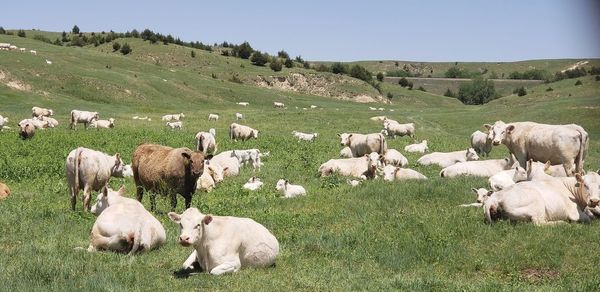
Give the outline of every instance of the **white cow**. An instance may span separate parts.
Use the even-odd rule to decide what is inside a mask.
[[[285,104],[280,102],[273,102],[273,107],[276,108],[284,108],[285,106]]]
[[[100,118],[98,112],[83,111],[77,110],[72,110],[70,116],[70,128],[73,129],[76,127],[77,123],[83,123],[85,128],[87,129],[89,123]]]
[[[376,152],[383,155],[387,149],[387,144],[384,136],[380,133],[365,134],[349,133],[338,134],[341,140],[340,142],[342,146],[347,146],[351,149],[353,157],[359,157],[363,156],[372,152]]]
[[[575,173],[581,173],[583,169],[584,160],[587,154],[589,142],[587,133],[581,126],[573,124],[565,125],[556,125],[540,124],[532,122],[527,122],[505,123],[501,121],[497,121],[492,125],[486,124],[485,127],[489,129],[493,145],[497,145],[504,144],[519,162],[522,167],[526,167],[526,163],[528,159],[541,162],[549,161],[553,164],[563,164],[566,174],[571,176]]]
[[[54,113],[52,109],[48,109],[35,106],[33,107],[32,108],[32,117],[40,117],[44,116],[48,117],[53,115]]]
[[[282,179],[281,179],[277,182],[276,186],[276,190],[277,190],[286,198],[291,198],[299,196],[303,196],[307,194],[305,188],[299,185],[295,185],[289,184],[288,180]]]
[[[3,117],[1,114],[0,117],[0,132],[4,127],[4,126],[8,124],[9,120],[8,117]]]
[[[369,110],[375,111],[378,109],[374,107],[369,107]]]
[[[20,48],[19,47],[20,52],[25,52],[26,50],[26,48],[22,48],[24,47]]]
[[[353,157],[352,150],[351,151],[350,147],[344,147],[344,148],[340,150],[339,158],[340,157],[347,158],[351,158]]]
[[[390,165],[386,165],[381,172],[383,176],[384,181],[404,180],[417,179],[426,181],[427,177],[420,173],[414,170],[410,169],[397,167]]]
[[[483,156],[488,156],[492,149],[492,138],[487,134],[478,130],[471,134],[470,140],[472,148],[480,155]]]
[[[420,143],[412,144],[405,146],[404,150],[407,152],[416,153],[424,153],[429,150],[427,143],[427,140],[422,140],[422,142]]]
[[[36,55],[37,55],[37,51],[35,50],[30,50],[30,53]]]
[[[83,188],[83,204],[86,211],[90,211],[90,195],[92,191],[98,191],[107,185],[111,176],[116,177],[123,177],[124,165],[119,153],[112,156],[95,150],[80,147],[71,151],[66,159],[66,173],[68,185],[71,197],[71,206],[74,211],[77,197],[81,188]]]
[[[241,113],[237,112],[235,114],[236,120],[239,120],[243,119],[243,115]]]
[[[381,158],[378,153],[374,152],[362,157],[342,159],[331,159],[320,166],[319,171],[321,176],[327,176],[334,173],[338,173],[343,176],[349,176],[364,179],[372,179],[377,177],[377,169],[381,167]]]
[[[197,208],[189,208],[180,215],[173,212],[168,213],[169,218],[180,227],[181,233],[179,237],[179,243],[183,246],[193,246],[194,250],[183,265],[183,269],[191,269],[196,262],[205,271],[215,275],[237,272],[241,267],[265,267],[274,265],[279,251],[279,244],[276,238],[262,225],[251,219],[226,216],[203,215]]]
[[[263,184],[263,183],[260,179],[255,176],[252,176],[243,186],[243,188],[252,191],[254,191],[260,188]]]
[[[499,172],[510,169],[514,162],[515,161],[509,158],[502,159],[495,159],[478,161],[474,161],[460,162],[442,169],[440,172],[440,177],[454,177],[462,175],[478,176],[485,177],[490,177]]]
[[[398,151],[394,149],[388,149],[384,155],[383,157],[384,161],[385,164],[390,165],[401,167],[407,166],[408,162],[407,158]]]
[[[384,122],[384,129],[388,132],[386,133],[394,139],[396,135],[401,136],[405,136],[407,135],[411,137],[414,137],[415,133],[415,127],[414,123],[401,124],[395,121],[387,119],[385,119]]]
[[[40,116],[42,117],[37,118],[48,123],[48,127],[52,128],[57,127],[59,123],[58,122],[57,120],[51,117],[44,116]]]
[[[347,180],[347,182],[350,186],[355,187],[360,185],[361,181],[362,180],[353,179],[351,180]]]
[[[186,116],[182,113],[178,113],[180,114],[169,114],[162,116],[162,121],[170,121],[174,120],[175,121],[179,121]]]
[[[248,106],[250,104],[247,102],[239,102],[236,104],[244,106]]]
[[[318,133],[305,133],[296,131],[292,131],[292,133],[294,136],[300,140],[308,141],[313,142],[318,137]]]
[[[21,127],[26,124],[31,124],[36,129],[43,129],[51,127],[51,124],[47,121],[43,121],[37,118],[33,118],[29,119],[26,119],[22,120],[17,124]]]
[[[181,120],[176,122],[168,122],[164,125],[170,127],[172,129],[181,129],[183,125]]]
[[[490,186],[493,191],[499,191],[513,185],[518,182],[527,180],[527,172],[525,168],[520,167],[519,163],[515,162],[509,170],[505,170],[497,173],[490,177],[488,180]]]
[[[575,177],[555,178],[545,180],[521,182],[499,192],[495,192],[485,200],[483,208],[486,220],[490,223],[497,219],[504,217],[514,221],[531,221],[536,225],[550,225],[566,222],[589,222],[590,218],[586,212],[586,207],[595,208],[600,202],[600,176],[595,173],[590,173],[582,177],[579,173]]]
[[[535,176],[540,176],[544,178],[549,177],[567,177],[566,173],[562,165],[550,165],[550,162],[547,162],[544,164],[540,162],[534,162],[531,158],[527,163],[527,167],[526,167],[528,175],[528,180],[533,180]]]
[[[213,138],[214,136],[216,140],[216,130],[214,128],[210,128],[208,132],[213,135]]]
[[[315,105],[311,105],[310,108],[313,109],[317,108],[317,106]]]
[[[492,195],[493,191],[488,191],[487,189],[483,188],[475,189],[477,188],[472,188],[471,190],[475,193],[477,197],[475,203],[467,204],[462,204],[458,206],[463,207],[482,207],[484,202],[488,197]]]
[[[164,228],[160,222],[149,212],[137,200],[125,197],[125,190],[123,186],[116,192],[106,187],[104,187],[101,193],[99,193],[96,204],[92,208],[92,213],[98,216],[92,228],[88,250],[91,252],[101,250],[106,250],[118,252],[127,252],[131,255],[137,252],[148,251],[155,249],[163,245],[166,239],[166,233]]]
[[[206,192],[211,192],[216,185],[217,184],[223,181],[224,177],[224,172],[229,168],[224,168],[218,163],[212,163],[207,159],[204,163],[204,170],[201,176],[198,178],[196,186],[197,189],[202,190]]]
[[[114,118],[110,118],[107,120],[95,120],[90,123],[90,127],[93,128],[99,128],[97,129],[103,128],[105,129],[114,128],[115,124],[114,125],[115,120]]]
[[[371,117],[370,120],[374,121],[381,122],[387,119],[387,117],[385,116],[373,116],[375,117]]]
[[[479,160],[479,157],[476,152],[473,148],[468,148],[465,152],[465,150],[450,152],[434,152],[423,156],[418,159],[416,163],[423,165],[429,165],[436,164],[444,168],[459,162],[462,162]]]
[[[208,121],[218,121],[219,117],[220,116],[216,114],[212,114],[212,113],[208,115]]]
[[[235,157],[238,161],[240,165],[246,165],[251,164],[254,169],[260,169],[263,164],[260,157],[268,156],[268,153],[265,155],[261,153],[259,149],[245,149],[243,150],[235,150],[225,151],[218,154],[221,155],[228,155],[231,157]]]
[[[235,176],[239,175],[240,167],[240,163],[237,157],[232,156],[231,152],[227,151],[226,152],[222,152],[217,155],[213,156],[210,161],[210,165],[219,165],[223,170],[223,177]]]
[[[209,132],[203,132],[201,131],[196,134],[195,138],[197,142],[197,146],[196,150],[199,151],[203,152],[203,154],[212,154],[217,152],[217,144],[214,135]]]
[[[247,140],[251,138],[258,138],[258,130],[251,128],[247,126],[235,123],[232,123],[229,128],[229,135],[232,140],[237,141],[239,138],[243,141]]]

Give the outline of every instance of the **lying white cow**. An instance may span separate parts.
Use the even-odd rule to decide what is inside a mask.
[[[236,104],[244,106],[248,106],[250,104],[247,102],[239,102]]]
[[[418,159],[417,163],[425,166],[429,165],[436,164],[444,168],[457,163],[460,162],[472,161],[479,160],[479,157],[473,148],[468,148],[465,152],[465,150],[450,152],[434,152],[423,156]]]
[[[51,124],[47,121],[43,121],[37,118],[33,118],[29,119],[26,119],[22,120],[17,124],[21,127],[26,124],[30,124],[36,129],[44,129],[49,128]]]
[[[240,168],[240,163],[237,157],[234,156],[228,151],[222,152],[217,155],[213,156],[209,163],[212,165],[219,165],[223,170],[223,177],[236,176],[239,174]]]
[[[203,132],[201,131],[196,134],[195,138],[197,142],[197,146],[196,150],[199,151],[203,152],[203,154],[212,154],[217,152],[217,146],[216,141],[214,135],[209,132]]]
[[[85,128],[87,129],[88,125],[89,124],[93,121],[99,119],[99,115],[98,112],[83,111],[77,110],[72,110],[70,116],[70,129],[74,129],[76,127],[77,123],[83,123]]]
[[[515,162],[509,170],[505,170],[495,174],[488,179],[489,185],[493,191],[499,191],[505,189],[514,184],[518,182],[527,180],[527,172],[525,168],[520,167],[519,163]]]
[[[40,117],[44,116],[49,117],[47,116],[52,116],[54,113],[52,109],[48,109],[35,106],[33,107],[32,108],[32,117]]]
[[[111,176],[116,177],[123,177],[124,164],[118,153],[113,156],[97,151],[81,147],[71,151],[66,159],[66,175],[71,197],[71,206],[74,211],[77,197],[82,187],[84,195],[83,200],[84,210],[90,211],[90,195],[92,191],[98,191],[107,185]]]
[[[204,170],[202,174],[198,179],[196,184],[196,188],[203,191],[207,192],[211,192],[215,188],[217,184],[223,181],[224,177],[224,172],[229,168],[224,168],[218,163],[211,163],[210,160],[205,160],[204,166]]]
[[[232,140],[236,141],[239,139],[243,141],[253,138],[257,139],[258,137],[258,130],[252,128],[247,126],[235,123],[232,123],[229,128],[229,135]]]
[[[284,108],[285,106],[285,104],[280,102],[273,102],[273,107],[278,108]]]
[[[385,121],[384,119],[384,129],[388,132],[386,133],[394,139],[396,135],[401,136],[407,136],[414,137],[415,133],[415,128],[414,123],[401,124],[395,121],[386,119]]]
[[[255,176],[252,176],[243,186],[243,188],[252,191],[254,191],[260,188],[263,184],[263,183],[260,179]]]
[[[375,117],[371,117],[370,120],[380,122],[382,122],[387,119],[386,116],[373,116]]]
[[[279,251],[279,244],[276,238],[262,225],[251,219],[226,216],[203,215],[197,208],[189,208],[180,215],[173,212],[168,213],[169,218],[180,227],[181,233],[179,237],[179,243],[183,246],[193,246],[194,251],[183,264],[184,269],[192,269],[195,262],[204,270],[214,275],[237,272],[241,267],[265,267],[274,265]]]
[[[291,198],[299,196],[303,196],[307,194],[305,188],[299,185],[295,185],[289,184],[288,180],[282,179],[281,179],[277,182],[276,186],[276,190],[277,190],[286,198]]]
[[[3,117],[1,114],[0,117],[0,132],[4,127],[4,126],[8,124],[9,120],[8,117]]]
[[[384,181],[404,180],[417,179],[424,180],[428,178],[420,173],[414,170],[410,169],[397,167],[390,165],[386,165],[383,169],[383,175]]]
[[[484,202],[488,197],[492,195],[493,191],[488,191],[487,189],[483,188],[475,189],[477,188],[472,188],[472,191],[476,194],[477,198],[475,203],[467,204],[461,204],[460,207],[482,207]]]
[[[320,166],[319,169],[321,176],[327,176],[334,173],[338,173],[343,176],[349,176],[364,179],[372,179],[377,177],[377,168],[381,167],[381,158],[378,153],[374,152],[362,157],[342,159],[331,159]]]
[[[240,120],[243,119],[243,115],[241,113],[237,113],[237,111],[235,114],[236,120]]]
[[[186,116],[182,113],[178,113],[180,114],[169,114],[162,116],[162,121],[179,121]]]
[[[483,177],[490,177],[499,172],[510,169],[514,162],[513,159],[505,158],[503,159],[495,159],[478,161],[474,161],[460,162],[442,169],[440,172],[440,177],[454,177],[462,175],[478,176]]]
[[[487,134],[478,130],[471,134],[470,140],[472,148],[480,155],[483,156],[488,156],[492,149],[492,138]]]
[[[95,120],[90,123],[90,127],[93,128],[103,128],[105,129],[114,128],[115,124],[114,125],[115,120],[114,118],[110,118],[107,120]]]
[[[501,121],[497,121],[492,125],[486,124],[485,127],[489,129],[493,145],[497,145],[504,144],[519,162],[522,167],[526,167],[526,163],[528,159],[541,162],[549,161],[553,164],[563,164],[566,174],[571,176],[575,173],[581,173],[583,169],[584,160],[587,154],[589,142],[587,133],[581,126],[573,124],[565,125],[556,125],[540,124],[532,122],[527,122],[505,123]]]
[[[398,151],[394,149],[388,149],[385,153],[383,157],[384,163],[388,165],[398,166],[399,167],[403,167],[408,165],[408,161],[407,158]]]
[[[497,219],[504,217],[514,221],[531,221],[536,225],[550,225],[566,222],[589,222],[590,218],[585,212],[587,207],[596,208],[600,202],[600,176],[595,173],[589,173],[583,177],[577,173],[574,177],[558,178],[536,181],[521,182],[499,192],[495,192],[484,201],[484,213],[486,220],[490,223]]]
[[[313,142],[318,137],[318,133],[306,133],[295,131],[293,131],[292,134],[297,138],[300,140],[308,141]]]
[[[351,158],[353,157],[352,150],[351,151],[350,147],[344,147],[340,152],[339,156],[345,158]]]
[[[104,186],[102,191],[98,196],[96,204],[92,208],[92,213],[98,216],[92,228],[88,250],[91,252],[101,250],[105,250],[119,252],[127,252],[131,255],[137,252],[148,251],[155,249],[163,245],[166,239],[166,233],[164,228],[160,222],[149,212],[137,200],[125,197],[125,190],[123,186],[116,192]]]
[[[540,162],[534,162],[531,158],[527,163],[528,180],[532,180],[531,173],[542,173],[544,178],[549,176],[554,177],[567,177],[566,173],[562,165],[550,165],[550,162],[547,162],[544,164]]]
[[[424,153],[429,150],[427,143],[427,140],[422,140],[422,142],[420,143],[412,144],[405,146],[404,150],[407,152],[416,153]]]
[[[48,123],[48,127],[53,128],[58,126],[59,124],[57,120],[51,117],[43,116],[37,118]]]
[[[208,115],[208,121],[218,121],[219,117],[220,116],[216,114],[212,114],[212,113]]]
[[[384,136],[380,133],[367,134],[347,133],[338,134],[341,140],[341,145],[350,147],[353,157],[360,157],[370,153],[375,152],[383,155],[387,149],[387,144]]]
[[[183,125],[181,120],[176,122],[168,122],[164,125],[171,128],[172,129],[181,129]]]

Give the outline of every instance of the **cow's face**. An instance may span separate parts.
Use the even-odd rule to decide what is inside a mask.
[[[209,224],[213,219],[211,215],[205,215],[201,213],[198,209],[194,208],[189,208],[180,215],[174,212],[169,212],[168,215],[171,221],[172,221],[180,226],[180,235],[178,239],[179,243],[183,246],[189,246],[194,244],[202,239],[204,231],[204,227]]]
[[[207,161],[206,159],[205,164],[209,164],[207,166],[208,171],[209,171],[211,176],[215,182],[216,183],[222,182],[223,180],[224,168],[220,166],[220,165],[216,163],[210,164],[208,160]]]
[[[399,169],[398,167],[395,167],[391,165],[388,165],[383,168],[383,177],[384,181],[393,181],[396,173]]]
[[[252,130],[252,137],[254,138],[258,138],[258,130]]]
[[[382,163],[381,161],[383,157],[378,154],[380,153],[374,152],[369,153],[371,154],[364,155],[367,157],[368,163],[369,168],[373,168],[373,167],[377,168],[381,168],[382,167]]]
[[[472,190],[475,194],[477,196],[476,201],[478,203],[483,203],[485,200],[487,198],[494,192],[490,191],[489,191],[484,188],[478,188],[480,189],[472,188]]]
[[[195,151],[190,153],[184,152],[182,154],[183,158],[187,160],[190,167],[191,172],[194,177],[198,177],[202,175],[204,168],[204,162],[205,158],[202,152]]]
[[[473,148],[468,148],[466,152],[466,160],[469,161],[479,160],[479,157],[476,152]]]
[[[344,133],[340,134],[337,135],[340,137],[341,141],[340,140],[341,145],[345,146],[349,146],[350,140],[350,136],[351,138],[352,134]]]
[[[514,130],[514,125],[508,125],[503,122],[503,121],[498,121],[491,125],[487,124],[483,125],[488,129],[489,133],[487,137],[492,139],[492,144],[495,146],[502,144],[502,143],[507,136],[508,135]]]
[[[93,214],[97,216],[101,214],[104,210],[110,206],[110,202],[109,198],[115,196],[121,196],[125,195],[125,189],[123,186],[118,190],[120,191],[115,191],[107,187],[104,187],[97,197],[96,202],[91,208],[92,215]]]
[[[285,190],[287,183],[288,183],[287,180],[281,179],[277,182],[276,186],[276,190],[280,191]]]
[[[588,202],[588,206],[594,208],[600,204],[600,175],[591,171],[590,173],[583,176],[576,174],[576,178],[577,182],[576,186],[580,188],[585,193],[587,193]]]
[[[117,177],[124,177],[124,173],[125,165],[121,158],[119,153],[117,153],[113,156],[114,162],[114,163],[111,169],[111,175]]]

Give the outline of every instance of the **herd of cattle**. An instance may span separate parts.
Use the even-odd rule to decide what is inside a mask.
[[[140,144],[134,151],[131,165],[126,165],[118,153],[113,155],[82,147],[72,150],[66,158],[66,174],[71,200],[71,207],[74,211],[79,193],[83,188],[83,207],[98,216],[91,230],[89,251],[102,250],[133,253],[155,249],[164,244],[166,236],[163,226],[141,203],[145,191],[150,193],[150,212],[156,209],[155,193],[170,196],[172,209],[177,207],[177,193],[184,198],[186,211],[181,214],[170,212],[167,216],[180,227],[179,243],[184,246],[194,246],[194,251],[183,264],[183,269],[192,269],[197,266],[212,274],[235,272],[244,266],[268,266],[274,263],[279,251],[278,241],[265,227],[251,219],[206,215],[190,205],[195,190],[210,192],[226,177],[239,175],[241,166],[250,165],[258,171],[263,164],[261,158],[270,155],[257,149],[236,149],[218,153],[215,129],[196,133],[195,150],[152,144]],[[583,167],[589,144],[587,131],[577,125],[551,125],[528,122],[505,123],[497,120],[493,125],[486,124],[487,133],[476,131],[470,136],[471,148],[456,151],[425,153],[429,151],[427,140],[406,146],[404,152],[424,153],[416,162],[420,165],[441,167],[440,176],[444,178],[466,175],[489,178],[490,191],[484,188],[472,189],[477,196],[477,202],[463,205],[483,208],[485,218],[489,223],[502,218],[518,221],[531,221],[538,226],[563,222],[587,222],[600,216],[600,175],[595,172],[584,173]],[[338,175],[350,177],[349,184],[356,186],[367,180],[383,177],[383,181],[406,180],[427,180],[426,176],[408,167],[409,161],[400,151],[388,148],[386,139],[405,136],[415,137],[415,123],[403,124],[383,116],[370,118],[384,124],[381,132],[368,134],[352,133],[338,133],[342,147],[339,158],[330,159],[321,165],[318,170],[321,176]],[[32,118],[19,122],[20,134],[23,138],[30,138],[36,129],[57,126],[51,109],[32,107]],[[106,128],[114,127],[114,119],[100,120],[98,112],[72,110],[70,116],[70,127],[74,128],[79,123]],[[132,177],[135,183],[137,200],[125,197],[125,188],[115,191],[107,187],[110,177]],[[229,138],[233,140],[258,139],[258,130],[233,122],[229,128]],[[274,188],[286,198],[306,195],[306,189],[281,178]],[[511,152],[508,158],[480,160],[480,156],[488,156],[493,147],[503,144]],[[264,183],[254,175],[241,187],[251,191],[259,190]],[[301,141],[315,141],[319,134],[293,131],[292,135]],[[164,115],[161,119],[169,123],[181,123],[184,113]],[[10,194],[8,187],[0,182],[0,200]],[[96,203],[91,206],[91,192],[98,192]],[[209,120],[218,121],[219,115],[209,114]],[[0,116],[0,128],[9,121]],[[283,103],[276,103],[273,107],[284,108]],[[236,121],[244,117],[236,113]]]

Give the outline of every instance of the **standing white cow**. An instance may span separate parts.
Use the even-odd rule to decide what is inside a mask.
[[[483,156],[488,156],[492,149],[492,138],[487,134],[478,130],[471,134],[470,140],[472,148],[480,155]]]
[[[84,128],[87,129],[89,123],[100,118],[98,112],[83,111],[77,110],[72,110],[70,116],[70,129],[75,129],[77,123],[82,123],[84,124]]]
[[[41,108],[41,107],[34,106],[33,108],[32,106],[32,117],[41,117],[43,116],[48,117],[53,115],[54,113],[52,109]]]
[[[83,204],[86,211],[90,211],[90,195],[92,191],[98,191],[107,185],[111,176],[116,177],[123,177],[124,164],[120,157],[119,153],[112,156],[95,150],[80,147],[71,151],[66,159],[66,175],[71,197],[71,206],[74,211],[77,197],[81,188],[83,188]]]
[[[365,134],[349,133],[338,134],[341,140],[340,143],[344,146],[350,147],[353,157],[360,157],[370,153],[375,152],[383,155],[387,149],[387,144],[384,136],[380,133]]]
[[[174,120],[175,121],[179,121],[186,116],[182,113],[178,113],[180,114],[169,114],[162,116],[162,121],[170,121]]]
[[[209,132],[202,132],[202,131],[197,133],[195,137],[197,142],[197,151],[200,151],[204,153],[202,154],[212,154],[217,152],[217,146],[216,141],[214,135]]]
[[[208,115],[208,121],[218,121],[219,117],[219,115],[217,114],[212,114],[212,113]]]
[[[203,215],[197,208],[189,208],[180,215],[173,212],[168,213],[169,218],[180,227],[179,243],[183,246],[193,246],[194,250],[183,265],[183,269],[191,269],[196,262],[204,270],[213,275],[218,275],[236,272],[243,267],[265,267],[274,265],[279,251],[279,244],[276,238],[262,225],[251,219],[226,216]]]
[[[401,124],[395,121],[387,119],[385,119],[384,122],[384,128],[389,136],[393,138],[397,135],[402,137],[407,135],[411,137],[414,137],[415,133],[415,127],[414,123]]]
[[[235,114],[236,120],[239,120],[243,119],[243,115],[241,113],[237,112]]]
[[[276,108],[284,108],[285,106],[285,104],[281,102],[273,102],[273,107]]]
[[[172,129],[182,129],[183,126],[182,121],[179,121],[175,122],[168,122],[164,125],[171,128]]]
[[[584,160],[587,154],[589,141],[588,140],[588,134],[581,126],[573,124],[565,125],[556,125],[540,124],[532,122],[527,122],[505,123],[501,121],[497,121],[492,125],[486,124],[484,125],[490,132],[492,139],[493,145],[497,145],[504,144],[519,162],[522,167],[526,167],[526,163],[528,159],[541,162],[549,161],[553,164],[563,164],[566,174],[571,176],[575,173],[581,173],[583,169]]]
[[[258,138],[258,130],[251,128],[247,126],[235,123],[232,123],[229,128],[229,135],[232,140],[236,141],[239,139],[243,141],[247,140],[251,138]]]
[[[88,251],[106,250],[118,252],[128,252],[130,256],[137,252],[149,251],[157,248],[163,245],[166,239],[166,233],[164,228],[160,222],[149,212],[137,200],[125,197],[125,190],[123,186],[116,192],[104,186],[102,191],[98,196],[96,204],[92,208],[92,213],[98,216],[92,228]]]
[[[473,148],[468,148],[465,152],[465,150],[450,152],[434,152],[423,156],[418,159],[416,163],[423,165],[429,165],[436,164],[444,168],[459,162],[462,162],[479,160],[479,157]]]

